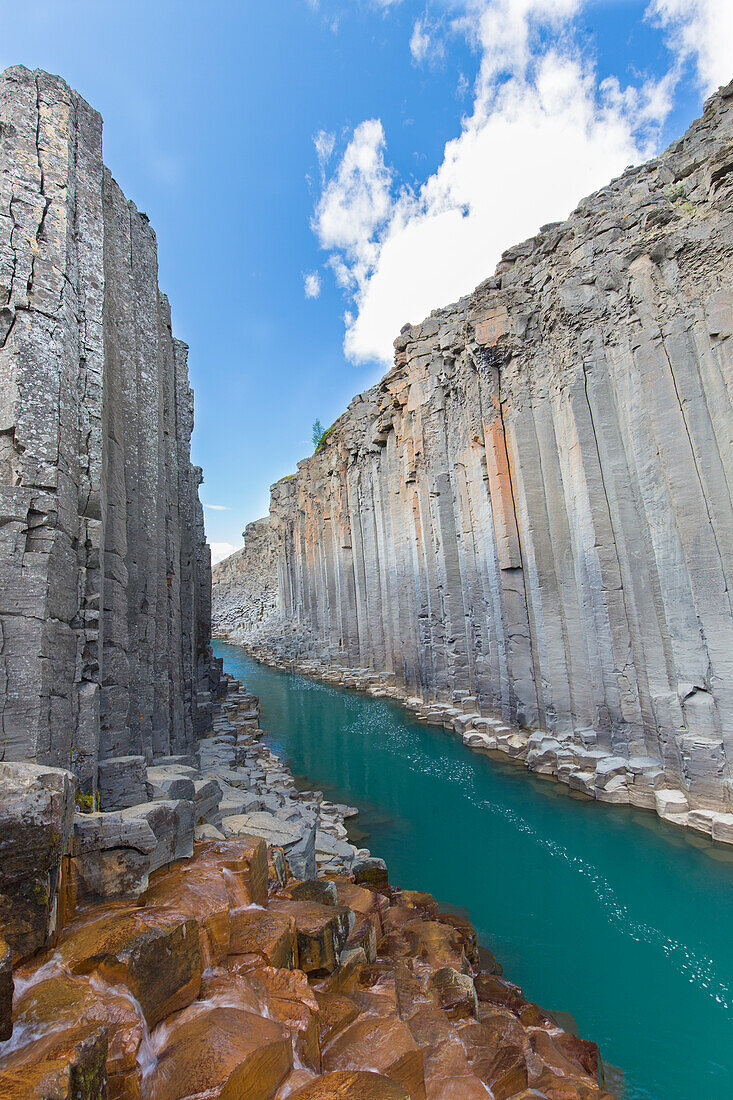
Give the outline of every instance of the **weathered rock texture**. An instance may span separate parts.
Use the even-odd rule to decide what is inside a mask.
[[[545,743],[533,739],[534,762],[558,773],[571,757],[580,787],[594,793],[596,764],[616,760],[601,785],[606,801],[630,801],[625,785],[639,775],[649,780],[641,803],[659,807],[658,787],[682,791],[662,807],[678,821],[692,808],[722,810],[732,807],[733,749],[733,510],[730,497],[733,480],[733,84],[709,101],[703,117],[658,159],[625,174],[579,205],[570,217],[505,253],[495,275],[464,300],[401,332],[393,368],[378,385],[355,399],[330,433],[325,447],[272,489],[271,519],[278,545],[280,610],[315,636],[313,652],[342,664],[394,673],[414,696],[455,703],[548,734]]]
[[[194,403],[187,379],[186,346],[172,337],[169,304],[158,288],[156,242],[146,216],[124,197],[102,162],[102,118],[59,78],[17,67],[0,75],[0,758],[69,767],[93,793],[99,758],[188,752],[194,741],[198,687],[209,688],[210,562],[197,490],[202,476],[189,460]]]
[[[220,637],[252,638],[271,625],[277,615],[278,601],[278,549],[269,520],[265,518],[249,523],[244,532],[244,547],[216,565],[212,572],[212,629]]]

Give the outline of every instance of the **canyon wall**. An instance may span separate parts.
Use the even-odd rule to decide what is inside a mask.
[[[277,620],[278,598],[278,549],[268,517],[250,523],[244,530],[244,547],[217,564],[212,571],[212,628],[216,636],[237,641],[250,641]]]
[[[71,768],[88,791],[95,790],[98,761],[135,753],[145,758],[190,750],[213,675],[210,659],[210,560],[197,493],[202,473],[189,461],[194,402],[187,378],[187,347],[172,336],[169,303],[158,287],[156,239],[145,215],[126,199],[102,162],[102,118],[60,79],[17,66],[0,75],[0,759]]]
[[[733,796],[733,618],[731,614],[733,448],[733,84],[709,101],[702,118],[661,157],[620,177],[579,205],[566,222],[554,224],[504,254],[495,274],[459,303],[403,329],[397,341],[394,367],[377,386],[355,399],[329,433],[325,447],[272,489],[271,520],[278,553],[280,611],[285,621],[307,627],[314,653],[333,662],[391,673],[422,699],[472,698],[478,711],[548,735],[542,760],[557,770],[572,748],[600,759],[637,760],[658,785],[683,791],[678,807],[730,808]]]

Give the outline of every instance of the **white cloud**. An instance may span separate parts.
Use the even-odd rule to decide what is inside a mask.
[[[318,298],[321,292],[321,279],[318,271],[304,274],[304,290],[306,298],[310,299],[314,299]]]
[[[417,64],[434,63],[441,61],[445,55],[445,46],[443,40],[438,36],[439,28],[437,24],[432,24],[425,13],[416,20],[410,40],[409,46],[412,57]]]
[[[380,120],[373,119],[358,126],[316,205],[313,227],[339,282],[353,300],[346,314],[345,352],[353,361],[392,360],[392,341],[406,321],[414,322],[468,292],[491,273],[503,249],[535,233],[542,223],[566,217],[578,200],[656,150],[657,130],[669,111],[676,74],[628,88],[612,77],[599,85],[592,65],[571,43],[572,22],[584,0],[465,0],[467,10],[453,25],[471,38],[482,53],[471,115],[463,120],[459,136],[446,144],[442,164],[418,189],[398,185],[386,159],[386,140]]]
[[[231,509],[227,506],[224,506],[212,504],[206,504],[206,503],[202,505],[206,509],[217,511],[226,511]]]
[[[699,84],[704,93],[708,94],[733,79],[733,0],[652,0],[647,11],[648,16],[669,31],[669,44],[681,65],[690,60],[695,64]]]
[[[392,214],[392,174],[384,162],[385,135],[380,121],[371,119],[357,126],[334,175],[325,186],[315,212],[313,225],[321,245],[332,253],[331,260],[339,285],[355,289],[366,279],[378,258],[380,248],[375,236],[388,222]]]
[[[333,153],[335,145],[335,134],[321,129],[316,135],[314,139],[314,143],[322,176]]]
[[[210,542],[212,565],[214,565],[228,557],[239,548],[228,542]]]

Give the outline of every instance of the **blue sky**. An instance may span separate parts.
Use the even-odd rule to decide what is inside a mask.
[[[104,115],[105,161],[128,196],[147,212],[158,236],[161,286],[171,298],[176,333],[190,344],[190,368],[196,395],[195,460],[204,467],[207,530],[218,554],[239,544],[243,524],[267,512],[269,486],[309,453],[312,421],[333,422],[355,394],[382,376],[399,326],[464,293],[493,271],[499,252],[547,221],[565,217],[585,193],[682,133],[711,89],[733,77],[733,0],[279,0],[75,2],[14,6],[4,21],[0,66],[21,63],[59,73]]]

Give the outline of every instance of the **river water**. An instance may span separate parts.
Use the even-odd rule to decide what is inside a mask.
[[[328,798],[356,805],[361,812],[354,825],[367,836],[353,838],[386,860],[394,884],[430,891],[445,906],[469,913],[482,944],[495,952],[507,976],[543,1007],[572,1013],[583,1036],[596,1040],[606,1061],[624,1068],[627,1100],[725,1100],[733,1096],[733,853],[658,820],[652,812],[605,805],[569,796],[566,787],[530,776],[522,767],[469,752],[453,734],[418,723],[398,705],[260,666],[236,646],[215,642],[226,669],[260,697],[266,741]]]

